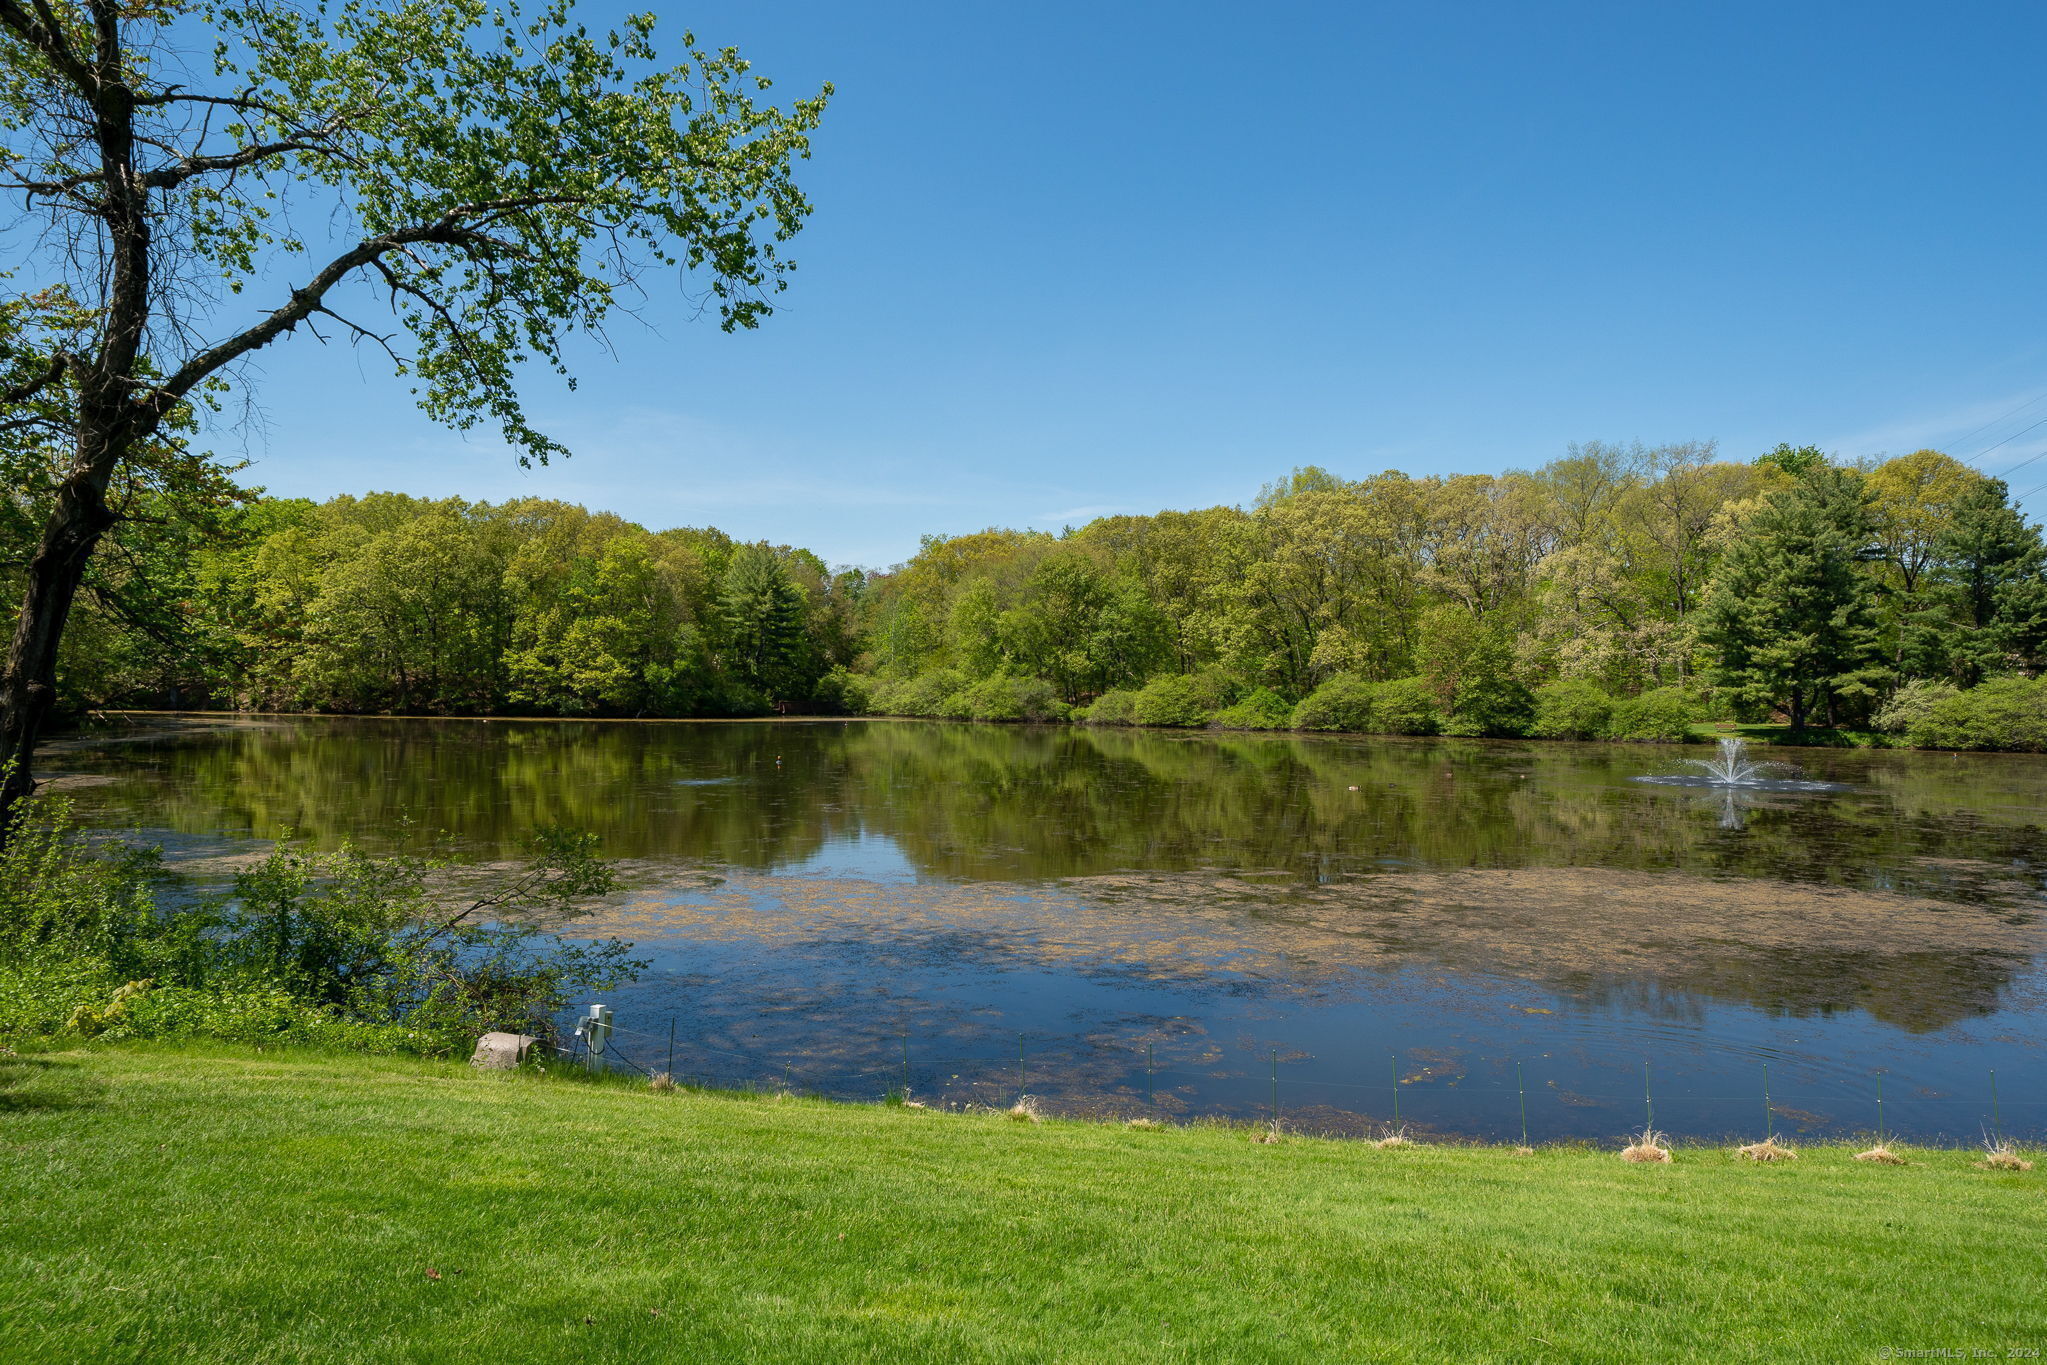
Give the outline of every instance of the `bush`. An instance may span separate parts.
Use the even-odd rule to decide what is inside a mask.
[[[820,714],[860,715],[871,712],[876,679],[852,672],[841,665],[836,665],[820,679],[815,690],[814,705]]]
[[[1535,716],[1529,733],[1543,738],[1585,740],[1598,739],[1608,732],[1615,703],[1613,698],[1597,685],[1585,680],[1565,680],[1537,689],[1534,694]]]
[[[946,704],[966,686],[963,676],[951,669],[937,669],[908,679],[885,681],[875,685],[869,697],[870,708],[873,714],[922,717],[939,717],[947,714]]]
[[[1214,723],[1222,728],[1244,730],[1277,730],[1290,728],[1293,709],[1279,695],[1264,687],[1258,687],[1234,704],[1215,714]]]
[[[1942,681],[1915,680],[1905,684],[1880,706],[1872,718],[1872,728],[1885,733],[1902,735],[1931,722],[1936,705],[1957,695],[1959,690],[1953,684]]]
[[[1692,739],[1691,728],[1695,718],[1692,704],[1679,688],[1654,689],[1616,703],[1606,733],[1606,738],[1625,741],[1682,743]]]
[[[391,1051],[458,1052],[492,1028],[548,1035],[555,1015],[578,995],[616,985],[639,968],[619,942],[574,943],[526,926],[571,915],[579,902],[612,889],[611,870],[594,858],[588,836],[543,832],[526,867],[473,877],[434,857],[370,857],[350,849],[320,855],[285,846],[237,877],[232,893],[206,900],[153,895],[151,865],[129,853],[109,855],[82,839],[64,802],[30,801],[0,861],[0,1034],[286,1039]]]
[[[1373,732],[1397,735],[1429,735],[1439,733],[1443,717],[1425,678],[1412,677],[1385,682],[1375,689],[1372,704]]]
[[[1154,679],[1136,694],[1132,708],[1134,721],[1143,725],[1175,727],[1203,726],[1209,722],[1210,709],[1203,705],[1203,690],[1192,676],[1171,675]]]
[[[1928,707],[1926,716],[1908,729],[1908,740],[1917,747],[2028,752],[2047,752],[2047,679],[2004,678],[1989,680],[1976,687],[1936,699]]]
[[[1369,733],[1373,727],[1373,700],[1377,689],[1366,679],[1358,674],[1339,673],[1326,680],[1296,707],[1292,719],[1293,728],[1307,730]]]
[[[950,700],[958,706],[962,718],[989,721],[1040,721],[1066,718],[1067,709],[1051,683],[1039,678],[998,674],[981,680],[957,694]]]
[[[1449,720],[1442,728],[1445,734],[1462,736],[1515,737],[1526,735],[1534,721],[1536,708],[1533,696],[1527,687],[1510,676],[1481,677],[1460,688]]]
[[[1091,725],[1130,725],[1136,723],[1134,706],[1137,694],[1133,691],[1124,689],[1114,689],[1101,694],[1085,711],[1085,722]]]

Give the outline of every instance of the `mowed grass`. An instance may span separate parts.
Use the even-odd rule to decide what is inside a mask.
[[[1980,1171],[1973,1153],[1914,1151],[1899,1169],[1858,1164],[1840,1147],[1765,1166],[1682,1146],[1673,1165],[1628,1166],[1610,1151],[1405,1147],[1297,1139],[1261,1146],[1244,1132],[1206,1127],[1157,1131],[476,1075],[463,1066],[246,1050],[105,1050],[0,1060],[0,1360],[97,1362],[722,1361],[1866,1360],[1890,1349],[2047,1346],[2047,1175]]]

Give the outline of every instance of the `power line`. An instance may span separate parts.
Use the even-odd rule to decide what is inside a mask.
[[[1982,433],[1998,425],[2021,412],[2043,401],[2047,401],[2047,392],[2043,392],[2008,412],[1982,425],[1952,443],[1958,447],[1966,443]]]
[[[2001,480],[2006,478],[2011,473],[2047,456],[2047,447],[2000,472],[1995,476]]]
[[[1980,461],[1992,451],[2043,425],[2047,425],[2047,418],[2043,418],[1980,451],[1974,458]]]

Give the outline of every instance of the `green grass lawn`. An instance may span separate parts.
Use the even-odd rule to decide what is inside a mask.
[[[1228,1128],[1161,1131],[592,1085],[558,1079],[474,1075],[461,1065],[241,1050],[103,1050],[0,1060],[0,1361],[337,1362],[1512,1360],[1874,1360],[1882,1349],[2047,1347],[2047,1173],[1989,1173],[1967,1152],[1913,1152],[1904,1168],[1869,1167],[1830,1147],[1769,1167],[1684,1148],[1672,1166],[1629,1166],[1610,1152],[1433,1147],[1386,1151],[1330,1140],[1259,1145]]]

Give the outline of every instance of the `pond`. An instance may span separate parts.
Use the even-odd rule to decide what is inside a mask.
[[[630,886],[577,932],[629,937],[654,967],[610,998],[625,1059],[652,1068],[680,1074],[873,1099],[902,1084],[931,1103],[1006,1104],[1025,1089],[1056,1111],[1281,1119],[1301,1131],[1518,1137],[1603,1139],[1653,1121],[1681,1138],[1854,1135],[1876,1129],[1949,1142],[2047,1131],[2047,759],[1884,751],[1784,750],[1806,779],[1835,789],[1751,790],[1645,783],[1701,755],[1658,746],[1244,735],[865,720],[671,723],[185,717],[57,744],[44,762],[93,823],[165,845],[174,866],[215,877],[281,833],[379,847],[402,820],[451,833],[466,857],[508,858],[540,823],[596,830]]]

